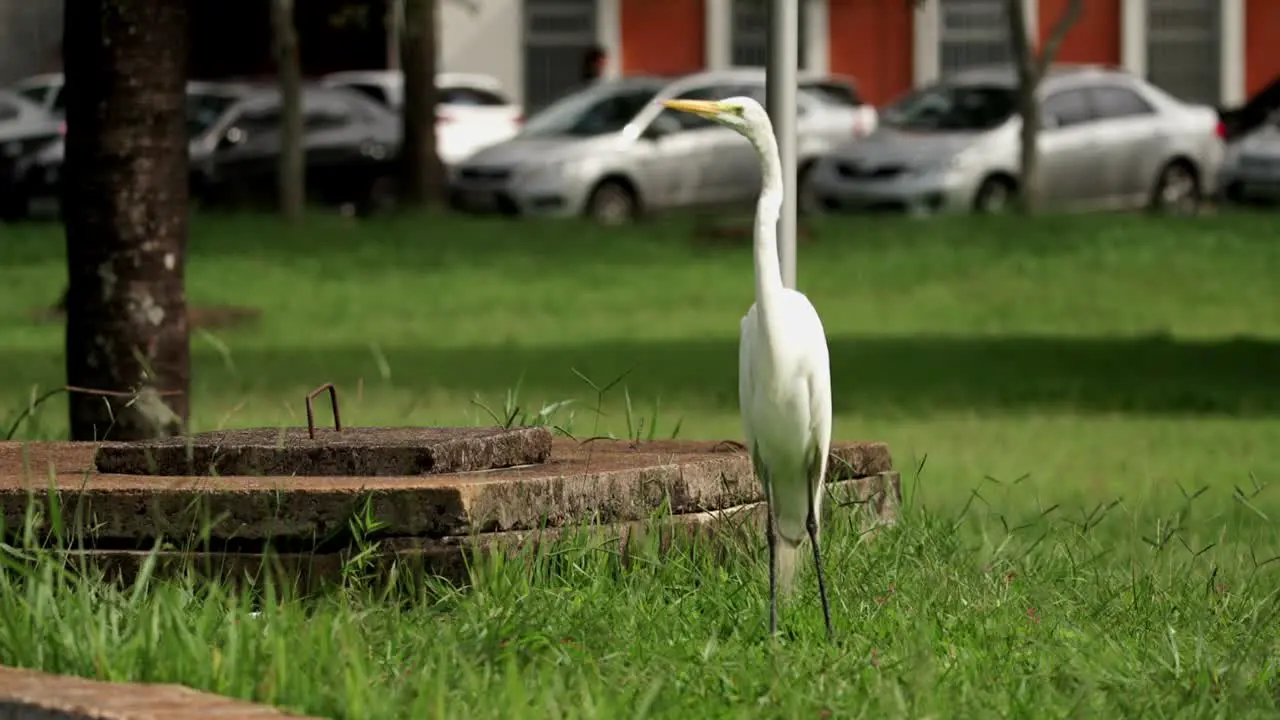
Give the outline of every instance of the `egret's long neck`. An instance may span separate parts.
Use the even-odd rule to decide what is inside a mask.
[[[754,257],[756,292],[756,301],[766,318],[777,305],[776,299],[784,288],[778,254],[777,228],[783,201],[783,179],[782,168],[776,141],[771,129],[767,129],[752,141],[760,157],[762,180],[762,190],[758,200],[754,238]]]

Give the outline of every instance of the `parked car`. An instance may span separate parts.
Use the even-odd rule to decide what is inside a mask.
[[[836,104],[856,108],[854,134],[858,137],[864,137],[874,132],[878,123],[878,113],[875,107],[865,102],[856,83],[850,79],[836,76],[832,77],[802,73],[798,83],[798,87],[813,91],[819,96]]]
[[[29,157],[61,138],[61,123],[44,109],[13,91],[0,90],[0,219],[10,221],[22,219],[28,214],[29,203],[22,187],[21,177],[22,167]]]
[[[1280,201],[1280,112],[1276,112],[1259,127],[1249,132],[1228,147],[1222,173],[1223,194],[1227,200],[1235,202],[1268,201],[1273,202]]]
[[[277,166],[280,149],[280,93],[274,85],[195,83],[188,86],[187,117],[192,197],[208,205],[273,203],[277,196]],[[307,85],[302,91],[307,198],[321,203],[354,205],[359,211],[370,212],[394,201],[395,158],[399,147],[399,123],[390,111],[356,92]],[[30,195],[57,197],[64,149],[61,142],[53,144],[27,162],[23,172]]]
[[[740,94],[764,100],[764,70],[753,68],[703,72],[679,78],[633,77],[599,82],[552,103],[528,119],[519,135],[475,154],[450,172],[450,204],[461,211],[515,215],[585,215],[605,224],[627,222],[646,212],[704,205],[747,204],[760,192],[761,179],[756,152],[733,130],[694,115],[663,109],[657,101],[670,98],[720,99]],[[856,133],[858,110],[820,97],[815,90],[802,87],[798,94],[799,165],[802,188],[810,162]]]
[[[12,86],[13,90],[35,104],[56,116],[61,116],[65,107],[65,98],[62,93],[64,80],[63,73],[43,73],[22,79]]]
[[[1280,111],[1280,74],[1278,74],[1246,101],[1240,106],[1218,108],[1218,112],[1225,128],[1225,139],[1229,144],[1261,127],[1270,120],[1274,120],[1275,114]]]
[[[209,144],[200,142],[203,134],[227,112],[248,90],[248,86],[218,83],[190,82],[187,87],[187,131],[192,140],[189,149],[193,178],[197,179],[210,168],[212,149]],[[26,197],[27,203],[56,204],[59,197],[65,149],[64,139],[60,137],[24,158],[17,168],[21,191]],[[40,76],[48,83],[53,75]]]
[[[444,165],[454,165],[479,150],[514,136],[519,129],[522,118],[522,108],[510,101],[500,83],[489,75],[466,73],[441,73],[436,76],[438,99],[436,115],[438,152]],[[326,87],[347,88],[361,92],[398,112],[403,109],[404,85],[402,72],[393,70],[337,72],[320,79]]]
[[[1223,127],[1214,108],[1182,102],[1138,77],[1106,67],[1053,66],[1039,87],[1042,128],[1038,136],[1042,196],[1047,205],[1081,209],[1150,207],[1168,211],[1193,212],[1216,190],[1224,156]],[[821,206],[832,209],[879,208],[925,212],[953,210],[996,211],[1002,209],[1018,190],[1021,118],[1017,111],[1017,84],[1013,70],[1001,68],[966,71],[911,93],[880,113],[878,130],[860,142],[846,144],[816,164],[811,188]]]
[[[308,199],[326,205],[352,205],[361,213],[375,212],[393,203],[396,196],[397,158],[400,142],[400,123],[393,113],[362,95],[348,90],[310,86],[302,94],[306,183]],[[204,202],[238,204],[268,201],[274,204],[277,198],[277,170],[281,146],[281,107],[279,90],[273,86],[246,95],[201,137],[212,150],[208,162],[196,180],[198,194]]]
[[[13,91],[43,108],[57,118],[62,119],[65,113],[64,75],[60,73],[43,73],[22,79],[12,86]],[[261,85],[258,83],[228,81],[190,81],[187,86],[188,94],[205,92],[214,93],[224,93],[239,89],[250,89]]]

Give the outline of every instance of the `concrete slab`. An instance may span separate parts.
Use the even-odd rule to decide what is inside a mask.
[[[229,430],[138,442],[106,442],[99,445],[93,462],[100,473],[163,476],[214,475],[229,476],[399,476],[469,472],[545,462],[552,452],[552,433],[545,427],[508,428],[406,427],[381,428],[353,427],[340,429],[318,428],[314,439],[302,428],[269,428]]]
[[[16,720],[208,720],[213,717],[223,720],[321,720],[317,718],[287,714],[271,707],[196,691],[180,685],[170,684],[114,683],[90,680],[78,677],[47,674],[25,669],[0,666],[0,718]]]
[[[385,576],[393,560],[401,572],[426,572],[461,584],[467,580],[466,560],[475,551],[498,552],[531,560],[544,543],[553,542],[569,533],[586,533],[586,541],[615,553],[626,563],[641,549],[656,546],[660,554],[669,551],[675,542],[706,541],[717,552],[738,548],[761,550],[766,507],[761,501],[724,509],[625,522],[612,525],[555,527],[436,538],[396,537],[379,540],[373,560],[376,575]],[[313,589],[323,581],[339,579],[343,571],[344,553],[294,552],[290,553],[158,551],[156,573],[194,569],[206,577],[234,583],[270,572],[281,582],[302,591]],[[897,521],[901,494],[899,473],[888,471],[872,476],[829,483],[825,516],[852,513],[862,532],[868,536]],[[153,551],[108,549],[70,552],[71,560],[105,572],[108,576],[128,582],[134,578]]]
[[[547,463],[507,469],[444,475],[360,477],[169,477],[104,474],[92,470],[93,445],[74,443],[0,443],[0,509],[7,527],[20,526],[31,503],[47,508],[51,488],[56,488],[64,523],[79,517],[97,542],[118,547],[150,547],[153,539],[161,535],[176,542],[203,531],[216,540],[252,545],[271,540],[274,546],[314,547],[320,539],[345,533],[349,519],[368,503],[373,516],[386,525],[381,534],[390,537],[439,537],[563,526],[584,522],[611,523],[644,519],[668,502],[672,514],[697,513],[733,507],[763,499],[744,453],[712,443],[598,441],[587,443],[557,439]],[[842,443],[833,449],[830,481],[866,477],[893,469],[889,450],[883,443]]]

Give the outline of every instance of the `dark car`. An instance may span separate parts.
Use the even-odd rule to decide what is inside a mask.
[[[21,185],[21,170],[27,159],[60,138],[61,123],[43,108],[14,92],[0,89],[0,219],[15,220],[27,216],[28,204]]]
[[[395,162],[400,142],[401,123],[394,113],[355,91],[309,86],[302,93],[306,189],[309,200],[328,205],[351,205],[363,212],[371,212],[388,204],[394,197]],[[202,201],[211,204],[252,205],[276,202],[282,114],[280,94],[274,87],[248,91],[206,134],[208,156],[198,156],[193,145],[193,191]]]
[[[216,83],[190,82],[187,88],[186,109],[188,134],[191,139],[189,150],[193,180],[209,171],[215,143],[208,140],[209,133],[249,90],[239,85]],[[37,151],[26,156],[18,164],[17,173],[21,181],[21,190],[30,204],[57,200],[63,173],[65,146],[60,136],[57,141],[47,144]],[[60,91],[62,85],[56,85],[55,90]]]
[[[274,204],[277,196],[277,167],[281,150],[281,96],[276,86],[238,83],[190,83],[187,95],[191,196],[200,203],[213,206]],[[400,124],[396,116],[376,103],[352,91],[308,86],[302,92],[306,186],[309,199],[321,204],[350,204],[367,213],[388,204],[393,198],[394,159],[399,146]],[[59,141],[28,160],[23,169],[26,189],[34,197],[57,197],[64,151]]]
[[[1277,75],[1265,86],[1239,107],[1218,107],[1219,116],[1224,126],[1225,140],[1230,143],[1250,134],[1266,125],[1280,108],[1280,75]]]

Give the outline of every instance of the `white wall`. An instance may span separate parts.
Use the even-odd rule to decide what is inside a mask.
[[[62,26],[62,3],[36,0],[0,0],[0,85],[6,85],[29,75],[60,69],[60,56],[58,50],[61,44]]]
[[[500,81],[515,102],[523,104],[523,0],[447,0],[441,6],[441,45],[440,70],[447,72],[471,72],[491,75]]]

